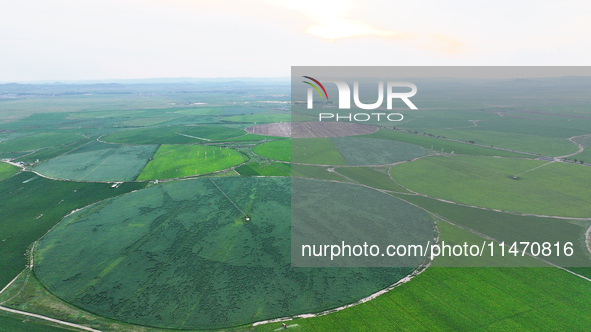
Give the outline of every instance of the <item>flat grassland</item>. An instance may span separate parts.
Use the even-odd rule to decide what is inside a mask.
[[[198,126],[172,126],[154,127],[126,130],[107,135],[101,138],[102,141],[115,143],[134,144],[182,144],[222,140],[247,134],[244,130],[221,126],[202,125]]]
[[[591,213],[591,197],[588,193],[591,186],[591,168],[579,165],[538,160],[482,157],[430,157],[398,165],[391,169],[391,174],[396,182],[414,191],[430,196],[470,205],[516,212],[555,216],[580,217],[589,217]]]
[[[122,181],[133,181],[139,174],[157,149],[158,145],[132,145],[110,144],[99,142],[93,142],[64,155],[49,160],[35,167],[34,170],[51,178],[76,180],[79,181],[97,181],[101,182]]]
[[[273,141],[257,145],[253,149],[254,152],[261,156],[274,160],[283,161],[287,162],[291,161],[291,140],[287,139],[281,140]]]
[[[166,179],[179,178],[203,174],[210,173],[226,169],[241,164],[245,160],[244,156],[235,150],[231,149],[214,146],[194,145],[161,145],[153,156],[153,160],[149,161],[137,178],[138,181],[161,179]]]

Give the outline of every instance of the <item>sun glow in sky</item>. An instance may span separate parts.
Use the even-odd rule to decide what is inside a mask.
[[[442,1],[424,0],[410,2],[367,0],[254,0],[250,1],[230,0],[207,1],[201,0],[21,0],[4,3],[0,18],[0,82],[46,80],[105,79],[167,77],[266,77],[289,76],[291,65],[588,65],[591,58],[591,4],[581,1],[562,1],[559,7],[552,1]]]

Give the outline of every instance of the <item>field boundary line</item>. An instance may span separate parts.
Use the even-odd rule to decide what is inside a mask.
[[[0,289],[0,294],[1,294],[15,282],[21,274],[25,272],[27,269],[25,268],[14,278],[1,290]]]
[[[1,310],[17,314],[36,318],[56,323],[76,328],[83,330],[94,332],[100,332],[102,331],[98,330],[88,327],[56,319],[41,315],[31,313],[13,309],[8,308],[0,306],[0,310]]]
[[[589,226],[585,234],[585,244],[587,249],[590,254],[591,252],[590,242],[591,240],[591,226]]]
[[[566,158],[573,156],[580,153],[584,151],[584,145],[577,143],[579,142],[574,141],[575,138],[583,136],[587,136],[590,134],[583,134],[585,135],[580,135],[571,137],[567,139],[567,140],[576,145],[579,149],[579,150],[573,153],[567,155],[555,157],[559,159]]]

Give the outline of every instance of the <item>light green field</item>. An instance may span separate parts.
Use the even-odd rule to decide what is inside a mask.
[[[330,138],[302,138],[300,139],[293,139],[291,146],[291,161],[297,163],[331,165],[347,165],[345,160]]]
[[[40,133],[5,141],[0,143],[0,152],[25,151],[71,143],[83,139],[83,137],[77,134],[64,132],[49,132],[47,133]]]
[[[257,145],[252,150],[259,155],[273,160],[284,161],[288,162],[291,161],[291,139],[281,140],[273,141]]]
[[[591,185],[591,168],[583,166],[564,163],[535,160],[481,157],[431,157],[398,165],[391,169],[391,175],[398,183],[414,191],[431,196],[465,204],[509,211],[556,216],[587,217],[591,216],[591,197],[588,193]],[[509,176],[518,176],[519,180],[513,179]]]
[[[540,154],[546,156],[557,156],[566,155],[577,151],[577,147],[572,143],[567,140],[534,135],[515,133],[480,130],[470,128],[472,129],[436,130],[426,129],[425,132],[437,135],[444,136],[448,138],[467,141],[470,140],[474,141],[478,144],[488,145],[524,152]]]
[[[192,145],[162,145],[157,151],[137,178],[138,181],[161,179],[165,179],[178,178],[203,174],[210,173],[222,170],[241,164],[245,160],[242,154],[232,149],[214,146]]]
[[[0,181],[1,181],[19,172],[21,168],[5,163],[0,163]]]
[[[275,160],[284,161],[290,161],[300,163],[334,165],[344,165],[345,161],[333,144],[330,138],[305,138],[301,139],[273,141],[261,144],[254,148],[254,152],[264,157]]]

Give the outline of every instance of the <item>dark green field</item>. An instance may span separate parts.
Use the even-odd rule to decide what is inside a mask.
[[[80,183],[48,180],[29,172],[23,172],[0,182],[0,211],[3,216],[0,226],[0,238],[2,245],[0,249],[0,265],[3,269],[0,273],[0,288],[2,288],[24,269],[28,259],[23,255],[27,248],[60,220],[65,215],[76,209],[97,201],[145,187],[144,183],[129,183],[123,184],[117,188],[111,188],[110,184]]]
[[[136,324],[173,328],[223,328],[276,317],[324,310],[352,302],[369,295],[395,282],[410,272],[414,268],[290,268],[290,178],[262,178],[224,178],[181,181],[157,186],[101,202],[69,216],[39,241],[35,251],[35,274],[52,293],[67,301],[96,314]],[[308,180],[296,180],[302,183],[324,186],[323,194],[342,200],[355,189],[364,192],[365,203],[357,201],[361,212],[366,208],[367,202],[378,199],[393,202],[413,213],[424,215],[422,211],[389,196],[363,187]],[[397,229],[415,228],[414,223],[396,225]],[[252,219],[247,223],[241,210]],[[390,219],[385,215],[373,221]],[[332,194],[326,193],[326,188],[332,188]]]

